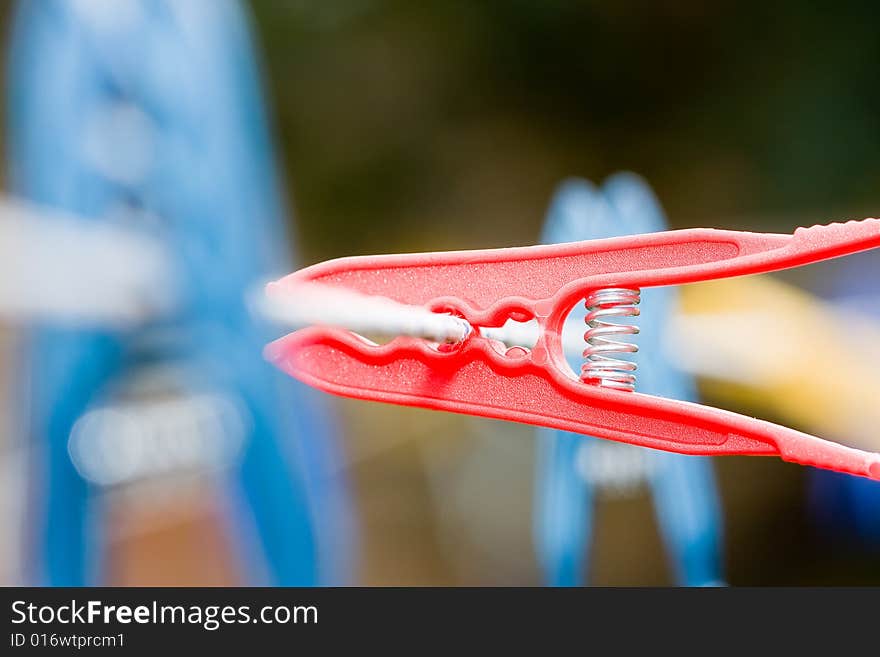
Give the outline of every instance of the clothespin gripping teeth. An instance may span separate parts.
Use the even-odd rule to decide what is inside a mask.
[[[880,219],[796,229],[793,235],[702,229],[692,229],[563,244],[471,251],[344,258],[314,265],[269,285],[269,296],[293,294],[302,283],[320,283],[460,317],[473,327],[468,336],[454,344],[441,346],[404,335],[379,346],[351,332],[320,325],[299,330],[267,346],[266,356],[284,371],[309,384],[335,394],[529,423],[687,454],[780,455],[782,459],[880,479],[880,455],[856,450],[767,422],[702,405],[650,396],[579,379],[569,368],[562,348],[562,328],[574,304],[601,289],[638,290],[643,287],[679,284],[785,269],[880,246]],[[533,348],[504,349],[482,332],[502,325],[508,320],[537,320],[539,335]]]

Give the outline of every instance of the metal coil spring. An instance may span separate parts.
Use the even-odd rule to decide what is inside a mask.
[[[606,321],[610,318],[634,317],[639,315],[640,290],[636,289],[614,288],[606,288],[591,292],[586,298],[585,303],[587,311],[585,321],[589,328],[583,336],[588,346],[583,352],[584,362],[581,371],[581,380],[586,383],[627,391],[634,391],[636,378],[635,373],[637,366],[634,362],[616,357],[615,355],[638,352],[638,345],[620,340],[621,336],[639,334],[638,326]]]

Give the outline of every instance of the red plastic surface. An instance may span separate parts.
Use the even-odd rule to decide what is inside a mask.
[[[797,229],[793,235],[693,229],[557,245],[471,251],[344,258],[314,265],[269,285],[267,294],[280,294],[302,282],[320,282],[464,317],[475,328],[501,326],[509,317],[522,322],[535,317],[542,331],[532,350],[509,350],[474,331],[461,344],[438,347],[418,338],[399,337],[380,347],[346,330],[311,326],[267,345],[266,357],[292,376],[328,392],[368,400],[396,403],[540,425],[686,454],[778,455],[785,460],[880,479],[880,455],[853,449],[768,422],[701,405],[585,384],[573,375],[562,352],[561,331],[569,310],[591,290],[608,287],[643,287],[685,283],[784,269],[880,246],[880,219],[867,220]]]

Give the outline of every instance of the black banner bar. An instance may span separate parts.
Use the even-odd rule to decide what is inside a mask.
[[[496,648],[559,650],[634,652],[701,652],[734,647],[761,655],[777,649],[784,656],[800,650],[865,650],[874,655],[880,589],[424,589],[420,588],[270,589],[167,588],[45,589],[9,589],[2,589],[4,626],[0,654],[13,655],[49,650],[55,653],[90,651],[112,652],[153,650],[218,649],[225,650],[316,649],[321,652],[384,649],[416,654],[443,647],[458,654],[480,641]]]

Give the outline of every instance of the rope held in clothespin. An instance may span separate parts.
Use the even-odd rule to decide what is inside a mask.
[[[422,307],[400,303],[387,298],[360,294],[352,291],[315,283],[309,283],[279,291],[273,291],[265,295],[255,294],[251,302],[257,313],[277,323],[293,328],[314,325],[338,326],[358,333],[375,334],[386,336],[406,335],[441,342],[458,342],[467,337],[471,330],[470,324],[464,319],[447,314],[436,313]]]

